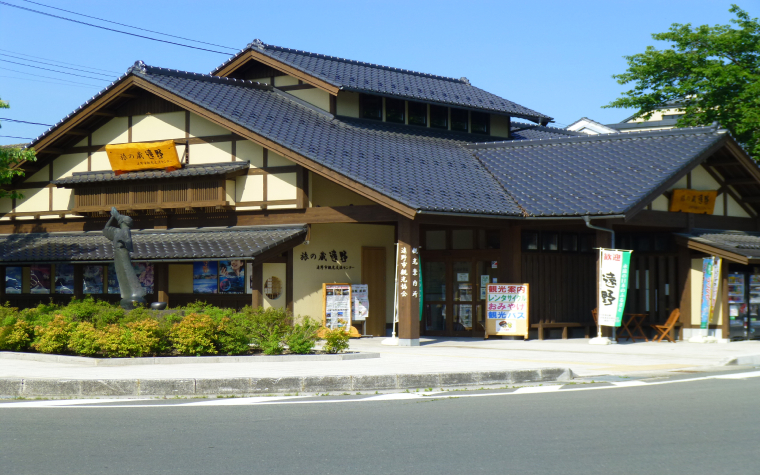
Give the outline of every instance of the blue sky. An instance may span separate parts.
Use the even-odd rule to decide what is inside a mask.
[[[651,33],[666,31],[672,23],[726,24],[732,16],[728,11],[731,2],[714,0],[562,1],[446,1],[320,2],[295,0],[262,2],[217,0],[213,2],[190,1],[132,0],[128,2],[64,0],[38,0],[41,3],[134,26],[240,49],[257,37],[267,43],[434,74],[469,78],[472,84],[555,118],[557,126],[564,126],[585,115],[603,123],[619,122],[632,112],[616,109],[600,109],[626,89],[610,77],[625,70],[624,56],[644,51],[647,45],[666,46],[651,39]],[[84,26],[0,5],[0,61],[0,98],[11,103],[11,110],[0,110],[0,117],[49,124],[59,121],[125,71],[137,59],[151,65],[206,73],[224,61],[228,56],[164,44]],[[68,71],[102,79],[80,78],[6,62],[11,61],[48,68],[52,66],[12,58],[19,54],[99,69],[104,76]],[[3,0],[13,4],[136,33],[173,40],[136,29],[111,25],[18,0]],[[1,121],[0,135],[37,137],[46,127]],[[760,16],[760,0],[738,3],[754,17]],[[0,144],[18,143],[24,140],[0,136]]]

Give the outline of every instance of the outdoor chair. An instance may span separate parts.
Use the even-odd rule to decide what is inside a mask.
[[[668,319],[664,325],[652,325],[652,327],[658,334],[654,337],[653,341],[657,342],[661,342],[663,338],[667,338],[671,342],[676,342],[672,337],[671,339],[670,333],[676,324],[680,316],[680,309],[674,309],[671,313]]]

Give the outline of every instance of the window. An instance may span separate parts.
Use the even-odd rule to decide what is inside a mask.
[[[274,276],[273,276],[266,280],[264,288],[264,292],[267,298],[271,300],[276,300],[281,296],[282,292],[282,287],[280,279]]]
[[[385,98],[386,116],[386,121],[394,123],[405,123],[405,100]]]
[[[661,117],[665,120],[670,119],[679,119],[685,114],[666,114]]]
[[[446,230],[431,230],[426,232],[425,245],[426,250],[441,250],[446,249]]]
[[[451,108],[451,130],[457,131],[468,132],[468,111],[460,109]]]
[[[522,232],[522,247],[523,251],[538,251],[538,232],[531,231],[529,232]]]
[[[474,245],[473,230],[469,229],[463,230],[452,230],[452,249],[474,249]]]
[[[654,252],[665,252],[670,251],[670,241],[669,236],[665,235],[659,235],[654,237]]]
[[[448,129],[448,108],[442,106],[430,105],[430,126],[434,128]]]
[[[592,252],[595,244],[595,239],[594,235],[590,234],[584,234],[580,236],[580,252],[587,253]]]
[[[562,238],[562,252],[578,252],[578,236],[575,234],[571,234],[563,233]]]
[[[542,232],[542,251],[559,251],[559,234],[552,232]]]
[[[427,104],[417,102],[413,102],[409,101],[408,104],[408,111],[409,115],[408,124],[410,125],[427,126]]]
[[[471,132],[481,134],[490,134],[490,115],[486,113],[475,112],[471,112]]]
[[[362,118],[376,120],[382,120],[382,97],[361,94],[360,97],[360,109]]]

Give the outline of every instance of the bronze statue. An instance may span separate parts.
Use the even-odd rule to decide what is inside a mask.
[[[114,206],[111,210],[111,217],[104,227],[103,234],[113,242],[113,249],[114,263],[122,299],[120,304],[122,308],[133,309],[135,304],[146,305],[144,297],[145,293],[132,266],[130,254],[133,250],[131,231],[133,221],[131,217],[120,214]]]

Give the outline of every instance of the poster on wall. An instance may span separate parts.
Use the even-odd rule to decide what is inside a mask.
[[[51,265],[31,265],[30,282],[30,293],[35,294],[49,294],[51,289]]]
[[[323,322],[326,327],[331,329],[342,328],[348,332],[351,328],[351,284],[323,284],[323,309],[324,314],[323,318]]]
[[[71,264],[57,264],[55,267],[55,280],[54,289],[56,294],[74,294],[74,266]]]
[[[114,264],[108,264],[107,267],[107,294],[120,294],[120,290],[117,276]]]
[[[219,293],[232,294],[241,294],[245,292],[245,268],[243,260],[223,260],[218,262],[218,280],[219,284],[218,289]]]
[[[459,321],[467,330],[472,328],[472,305],[459,305]]]
[[[485,338],[491,335],[502,335],[523,336],[527,340],[529,332],[529,284],[525,283],[517,284],[506,284],[496,283],[487,285]]]
[[[146,295],[154,293],[154,264],[141,262],[133,262],[133,268],[138,279]]]
[[[729,303],[744,303],[745,287],[745,283],[744,274],[730,274],[728,277],[728,299]]]
[[[6,294],[22,294],[22,267],[15,267],[6,267],[5,278],[5,284]]]
[[[368,284],[357,284],[352,286],[351,291],[353,303],[353,310],[352,319],[356,321],[365,321],[368,316],[369,305],[368,296]]]
[[[100,265],[87,265],[83,267],[83,293],[88,294],[102,294],[104,290],[104,267]]]
[[[193,263],[193,293],[202,294],[213,294],[217,293],[218,269],[218,261],[199,261]]]

